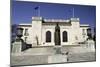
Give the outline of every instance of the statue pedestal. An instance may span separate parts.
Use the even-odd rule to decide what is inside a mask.
[[[61,54],[62,53],[61,50],[61,46],[54,46],[55,52],[55,54]]]
[[[18,40],[16,40],[12,45],[12,51],[11,49],[12,53],[18,53],[22,51],[23,47],[23,41],[21,40],[16,41]]]
[[[17,53],[21,52],[22,44],[21,42],[14,42],[12,46],[12,53]]]
[[[87,43],[87,48],[91,50],[91,51],[95,51],[95,42],[92,40],[88,40]]]

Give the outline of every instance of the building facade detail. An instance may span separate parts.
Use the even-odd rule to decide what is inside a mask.
[[[60,45],[76,45],[77,43],[86,41],[88,37],[87,34],[87,30],[90,26],[87,24],[80,24],[80,22],[79,18],[72,18],[68,20],[54,19],[49,20],[51,19],[44,19],[41,17],[32,17],[32,23],[30,24],[19,24],[19,27],[23,28],[23,35],[22,39],[25,40],[26,43],[31,44],[33,45],[31,46],[38,46],[36,45],[45,46],[52,46],[56,45],[56,43]],[[57,39],[57,43],[56,41]]]

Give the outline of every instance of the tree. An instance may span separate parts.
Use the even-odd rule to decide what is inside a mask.
[[[96,41],[96,28],[94,26],[94,31],[93,40]]]
[[[16,37],[16,32],[18,25],[17,24],[13,24],[12,26],[11,24],[11,42],[14,42]]]
[[[93,39],[95,43],[95,50],[96,48],[96,28],[94,26],[94,32]]]

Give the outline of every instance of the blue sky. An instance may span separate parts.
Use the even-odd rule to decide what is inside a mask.
[[[11,17],[12,24],[27,23],[31,23],[32,21],[32,16],[37,16],[37,10],[33,9],[38,6],[41,8],[39,8],[40,10],[40,16],[44,17],[42,18],[53,19],[68,19],[72,17],[73,13],[73,11],[72,11],[74,7],[74,13],[76,18],[80,18],[80,23],[83,24],[90,24],[90,26],[95,27],[96,19],[96,7],[94,6],[80,5],[64,4],[51,3],[33,2],[17,1],[12,1],[12,6],[11,4],[12,9],[10,10],[12,11],[11,14],[12,19]]]

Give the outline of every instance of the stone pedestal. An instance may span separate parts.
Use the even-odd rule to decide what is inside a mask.
[[[15,41],[12,45],[12,51],[11,49],[12,53],[18,53],[22,51],[22,47],[23,43],[20,39],[19,41]]]
[[[22,49],[21,42],[15,42],[14,44],[13,42],[12,49],[12,53],[17,53],[21,52],[21,47]]]
[[[61,54],[62,53],[61,50],[61,46],[56,46],[54,47],[55,53],[56,54]]]
[[[87,49],[88,47],[91,51],[95,51],[95,44],[93,40],[88,40],[87,43]]]
[[[62,46],[54,46],[55,54],[53,55],[48,56],[48,63],[60,63],[67,62],[67,55],[62,55],[62,51],[61,50]]]
[[[67,62],[67,55],[66,55],[56,54],[58,55],[54,55],[48,56],[48,63],[60,63]]]

